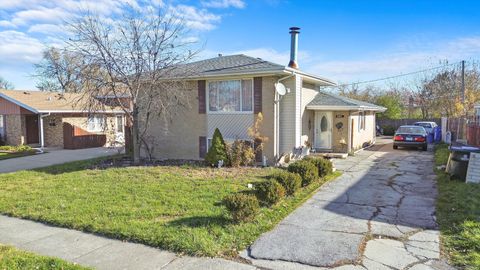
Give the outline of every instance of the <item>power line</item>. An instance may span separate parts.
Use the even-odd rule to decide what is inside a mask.
[[[460,64],[463,61],[458,61],[460,62],[456,62],[440,66],[438,66],[431,68],[420,70],[412,72],[395,75],[382,78],[364,81],[362,81],[354,83],[343,84],[335,86],[333,87],[341,87],[357,85],[361,84],[370,83],[381,81],[388,80],[400,77],[412,75],[425,72],[434,70]]]

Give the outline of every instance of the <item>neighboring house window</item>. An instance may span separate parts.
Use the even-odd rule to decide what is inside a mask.
[[[209,112],[253,112],[253,80],[249,79],[247,80],[238,80],[216,81],[212,81],[208,83],[208,105]]]
[[[116,132],[119,133],[123,133],[123,125],[124,127],[123,120],[123,116],[119,115],[120,116],[116,116]]]
[[[364,130],[365,130],[365,126],[366,116],[365,112],[360,112],[359,115],[358,127],[359,131]]]
[[[87,128],[88,131],[95,132],[100,132],[104,130],[105,124],[105,117],[102,115],[94,115],[88,117]]]
[[[5,120],[4,115],[0,115],[0,140],[4,141],[3,140],[5,139]]]

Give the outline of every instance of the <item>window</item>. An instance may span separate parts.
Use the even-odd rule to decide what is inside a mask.
[[[328,128],[328,121],[326,117],[324,115],[321,120],[321,125],[320,123],[321,131],[322,132],[326,132]]]
[[[4,115],[0,115],[0,140],[2,140],[3,141],[5,137],[5,122]]]
[[[100,132],[104,130],[105,124],[105,117],[102,115],[92,115],[94,116],[89,116],[87,122],[87,130],[93,132]]]
[[[359,131],[364,130],[365,130],[366,113],[364,112],[360,112],[359,114],[358,129]]]
[[[249,79],[247,80],[239,80],[217,81],[208,82],[208,105],[209,112],[253,112],[253,81]]]
[[[124,127],[123,120],[123,116],[119,115],[120,116],[116,116],[116,132],[119,133],[123,133],[123,125]]]

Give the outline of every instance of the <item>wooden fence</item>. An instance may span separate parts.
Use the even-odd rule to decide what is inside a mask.
[[[440,118],[420,119],[378,119],[377,117],[376,124],[383,128],[388,127],[392,127],[394,131],[395,130],[399,127],[403,125],[411,125],[415,123],[416,122],[424,121],[437,123],[437,125],[441,125],[441,120]]]
[[[467,125],[466,135],[467,141],[468,144],[474,146],[480,146],[480,124],[478,123],[472,123]]]
[[[78,127],[72,125],[68,123],[63,123],[63,129],[64,149],[79,149],[88,148],[101,147],[106,144],[106,135],[102,134],[93,134],[86,131]]]

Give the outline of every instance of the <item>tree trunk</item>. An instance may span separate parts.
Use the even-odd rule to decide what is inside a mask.
[[[139,136],[138,115],[138,109],[134,104],[133,108],[132,119],[133,117],[132,130],[132,134],[133,154],[133,159],[134,165],[139,165],[140,163],[140,141]]]

